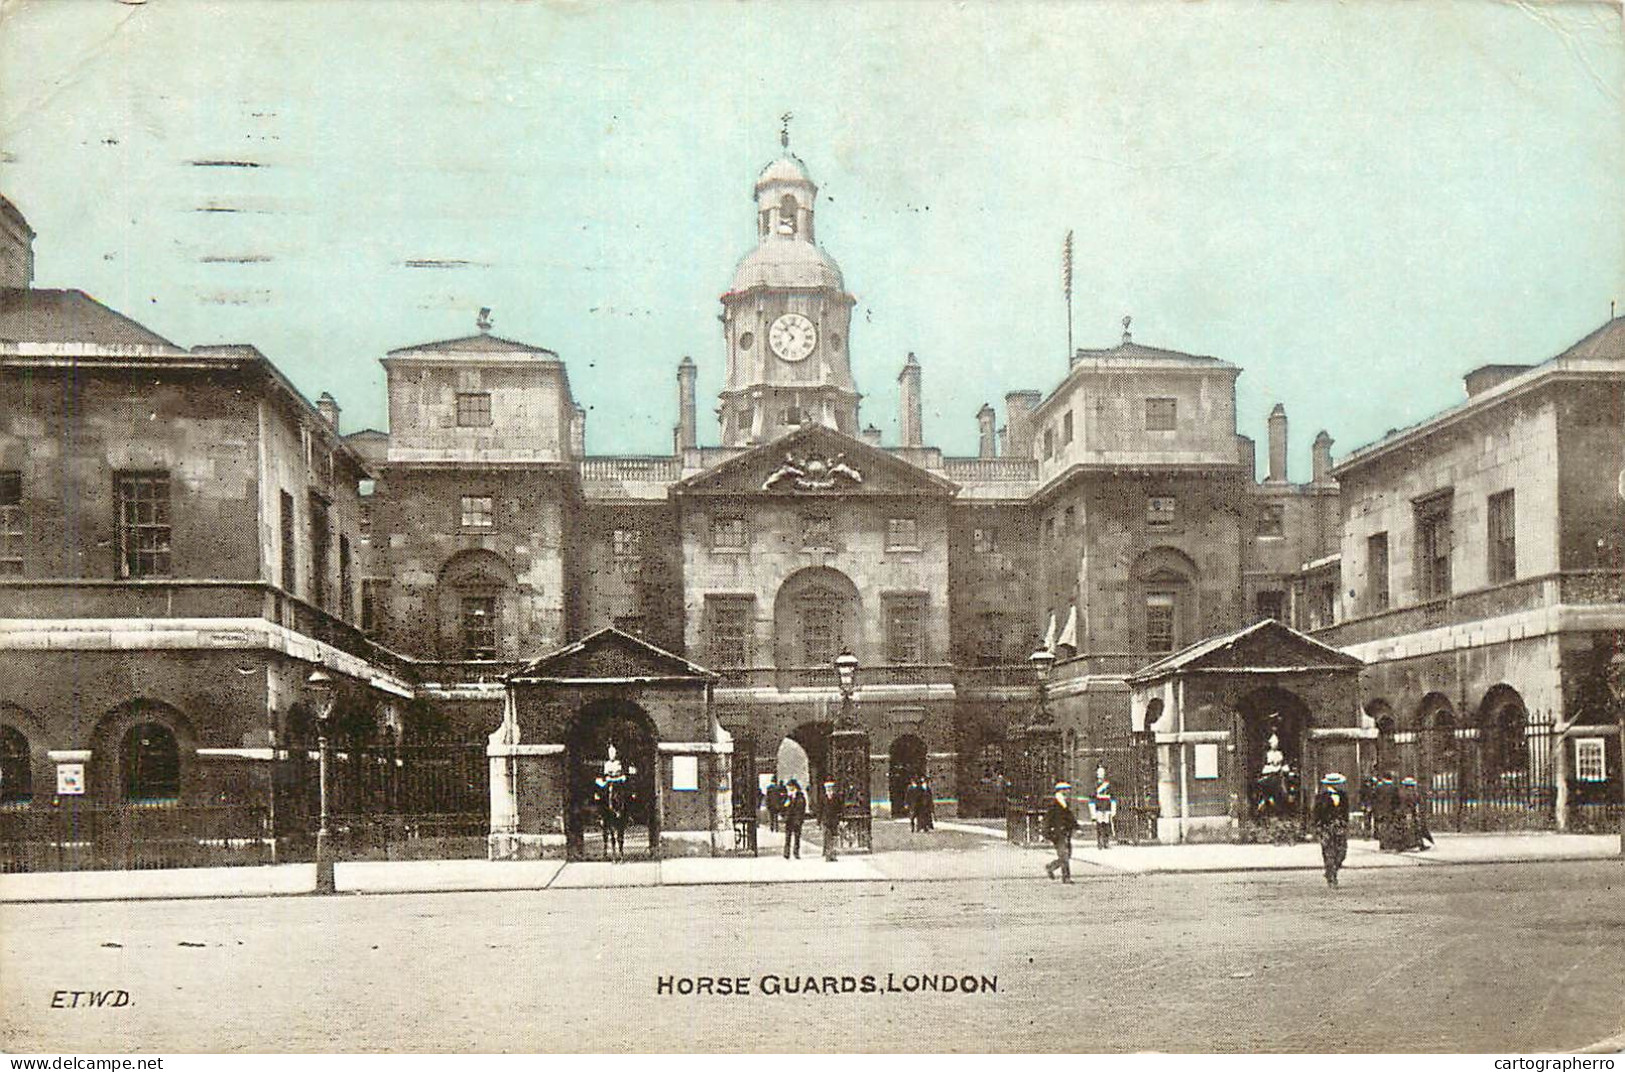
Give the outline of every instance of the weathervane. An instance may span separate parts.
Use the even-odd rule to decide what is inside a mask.
[[[793,116],[792,112],[786,112],[781,115],[781,129],[780,134],[781,146],[788,151],[789,141],[789,123]]]

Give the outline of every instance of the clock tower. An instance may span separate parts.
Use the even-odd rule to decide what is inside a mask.
[[[815,243],[814,206],[817,188],[802,162],[788,151],[788,134],[780,134],[785,153],[762,171],[754,184],[759,244],[738,263],[730,290],[721,298],[728,373],[720,397],[721,444],[741,447],[768,441],[804,424],[820,424],[856,436],[859,396],[852,381],[849,356],[849,326],[855,299],[846,292],[839,266]]]

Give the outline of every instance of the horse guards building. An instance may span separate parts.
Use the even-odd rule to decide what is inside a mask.
[[[7,866],[68,866],[66,844],[108,843],[98,860],[180,842],[261,860],[303,851],[316,808],[317,738],[330,738],[333,822],[363,851],[584,855],[611,744],[631,791],[633,842],[652,852],[731,852],[742,844],[765,775],[839,781],[852,815],[887,817],[913,779],[930,777],[941,814],[1008,817],[1014,835],[1033,796],[1064,775],[1086,794],[1103,766],[1117,790],[1124,837],[1246,837],[1266,804],[1293,814],[1322,771],[1417,777],[1438,829],[1602,828],[1617,821],[1621,795],[1616,685],[1625,629],[1625,318],[1611,319],[1552,358],[1467,370],[1461,403],[1335,460],[1326,431],[1313,438],[1307,482],[1290,479],[1286,412],[1269,413],[1266,476],[1256,480],[1254,442],[1236,433],[1235,364],[1138,342],[1126,317],[1118,343],[1086,350],[978,412],[978,455],[949,457],[922,438],[922,362],[900,363],[900,442],[860,421],[851,292],[815,233],[816,183],[789,149],[754,181],[758,236],[720,300],[726,368],[716,445],[702,445],[693,360],[677,362],[674,449],[660,456],[590,456],[564,358],[542,346],[479,332],[387,353],[389,431],[345,431],[329,394],[312,403],[253,345],[178,346],[78,291],[33,287],[33,232],[12,203],[0,200],[0,814]],[[1286,771],[1299,790],[1266,801],[1265,766]]]

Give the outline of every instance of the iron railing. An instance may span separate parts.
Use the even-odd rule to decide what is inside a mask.
[[[205,866],[248,865],[275,862],[275,847],[268,808],[243,805],[184,805],[169,801],[134,804],[55,803],[48,806],[12,806],[0,810],[0,872],[22,872],[105,869],[128,870]]]

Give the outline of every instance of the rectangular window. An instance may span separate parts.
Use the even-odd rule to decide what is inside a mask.
[[[462,596],[460,606],[461,643],[463,659],[495,659],[497,655],[497,600],[495,596]]]
[[[895,665],[916,665],[924,662],[924,601],[917,596],[896,596],[885,598],[887,661]]]
[[[1076,507],[1069,505],[1064,509],[1061,524],[1061,528],[1063,533],[1076,531],[1077,526],[1076,515]]]
[[[462,427],[487,427],[492,425],[491,395],[485,392],[461,392],[456,395],[457,417],[457,426]]]
[[[1149,592],[1146,598],[1146,637],[1147,651],[1155,653],[1166,653],[1174,651],[1176,646],[1175,597],[1173,592]]]
[[[802,546],[804,550],[828,550],[834,548],[833,519],[827,515],[805,515],[802,519]]]
[[[1148,527],[1155,529],[1172,529],[1177,521],[1177,499],[1171,496],[1149,496],[1147,500],[1146,521]]]
[[[1284,537],[1284,517],[1285,509],[1283,504],[1266,504],[1261,507],[1258,517],[1257,532],[1258,538],[1279,538]]]
[[[331,541],[328,502],[313,493],[310,498],[310,534],[312,571],[311,602],[323,609],[328,609],[329,560]]]
[[[1177,399],[1169,397],[1154,397],[1145,399],[1145,428],[1151,431],[1175,431],[1177,420]]]
[[[1451,594],[1452,494],[1447,492],[1417,503],[1415,507],[1415,524],[1417,535],[1417,556],[1418,596],[1422,601],[1447,597]]]
[[[1053,458],[1055,449],[1055,433],[1053,427],[1045,428],[1042,439],[1043,441],[1043,457],[1047,460]]]
[[[348,536],[341,535],[339,539],[339,616],[347,622],[352,620],[353,592],[352,571],[352,553]]]
[[[707,596],[705,602],[707,621],[707,646],[709,665],[715,667],[745,667],[751,665],[750,644],[753,601],[749,597]]]
[[[1284,592],[1277,590],[1256,592],[1255,601],[1255,619],[1260,621],[1268,619],[1279,621],[1284,621]]]
[[[713,550],[730,551],[743,551],[747,549],[747,530],[745,518],[735,517],[714,517],[711,526],[711,545]]]
[[[1508,582],[1516,578],[1516,525],[1514,491],[1508,490],[1489,497],[1487,507],[1488,576],[1491,584]]]
[[[973,553],[980,554],[990,554],[997,553],[999,549],[998,529],[993,527],[977,527],[972,530],[972,543]]]
[[[840,605],[834,599],[808,598],[802,600],[799,607],[802,632],[802,666],[827,667],[842,648]]]
[[[886,550],[919,550],[917,521],[913,518],[890,518],[887,522]]]
[[[1388,534],[1384,532],[1369,536],[1367,542],[1367,602],[1372,613],[1388,610],[1390,602],[1390,572]]]
[[[171,575],[171,527],[170,480],[167,472],[132,472],[117,474],[118,524],[117,534],[120,576],[127,578],[158,577]]]
[[[1074,439],[1074,419],[1072,410],[1068,410],[1063,415],[1061,429],[1061,442],[1063,446],[1071,444]]]
[[[360,629],[369,636],[380,632],[384,623],[385,602],[389,583],[387,579],[375,578],[365,578],[361,583]]]
[[[281,587],[290,594],[296,593],[297,579],[297,549],[296,524],[293,495],[283,490],[279,497],[280,519],[281,575]]]
[[[22,498],[22,484],[20,471],[0,472],[0,575],[22,575],[24,565],[24,544],[26,528]]]
[[[494,499],[490,496],[474,496],[466,495],[460,497],[460,526],[465,529],[494,529]]]
[[[1327,627],[1335,623],[1336,586],[1334,582],[1321,582],[1314,585],[1310,619],[1310,629]]]
[[[642,568],[641,541],[641,530],[630,528],[617,528],[612,531],[611,538],[612,555],[616,571],[623,577],[634,577],[640,575]]]
[[[1599,783],[1607,781],[1608,774],[1606,768],[1606,743],[1604,738],[1578,738],[1574,740],[1575,754],[1575,779],[1584,782]]]

